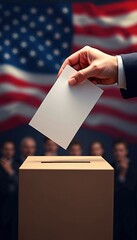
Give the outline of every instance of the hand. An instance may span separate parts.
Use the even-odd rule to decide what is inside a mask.
[[[118,76],[118,65],[116,56],[112,56],[102,52],[94,48],[87,46],[86,46],[70,56],[65,60],[60,69],[58,75],[59,76],[67,64],[71,66],[78,71],[78,72],[69,79],[69,83],[70,85],[74,85],[88,79],[95,84],[105,84],[103,85],[113,84],[117,82]]]
[[[119,162],[120,172],[120,177],[126,177],[126,174],[129,166],[129,162],[126,158],[125,160],[123,160]]]
[[[5,171],[6,172],[10,175],[13,175],[14,173],[14,171],[11,164],[7,159],[3,158],[1,160],[1,164],[3,168]]]

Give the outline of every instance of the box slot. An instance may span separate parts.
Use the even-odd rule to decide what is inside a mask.
[[[53,164],[58,163],[72,163],[70,164],[75,163],[92,163],[89,161],[85,161],[73,160],[75,161],[71,160],[66,160],[62,161],[64,160],[57,161],[59,160],[56,161],[52,160],[54,161],[50,160],[52,161],[41,161],[41,163],[55,163]]]

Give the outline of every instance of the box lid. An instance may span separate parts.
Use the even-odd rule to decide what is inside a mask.
[[[20,167],[20,170],[113,170],[113,168],[111,166],[106,160],[99,156],[55,156],[29,156]]]

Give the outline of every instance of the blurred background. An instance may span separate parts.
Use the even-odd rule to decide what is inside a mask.
[[[137,239],[137,147],[137,98],[125,100],[121,95],[117,85],[102,87],[105,91],[91,113],[86,120],[70,145],[66,151],[61,148],[28,125],[29,122],[50,89],[56,80],[58,71],[64,59],[72,53],[87,45],[97,48],[109,54],[116,55],[123,53],[137,52],[137,1],[133,0],[117,1],[97,0],[85,2],[83,1],[50,1],[50,4],[43,0],[13,1],[1,0],[0,3],[0,239],[17,240],[18,213],[17,209],[18,201],[18,169],[28,155],[102,155],[115,169],[115,187],[114,230],[114,239],[119,240],[128,240]]]

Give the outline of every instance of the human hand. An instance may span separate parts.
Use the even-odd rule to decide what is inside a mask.
[[[128,170],[129,165],[129,161],[126,159],[125,159],[119,162],[120,173],[119,174],[120,179],[121,178],[125,178],[126,176],[126,174]]]
[[[67,64],[71,66],[78,71],[77,73],[72,76],[69,80],[69,84],[71,85],[75,85],[87,79],[88,79],[95,84],[100,84],[107,85],[116,83],[118,78],[118,65],[116,56],[112,56],[102,52],[94,48],[87,46],[85,46],[85,47],[71,55],[65,60],[60,69],[58,75],[59,76]]]
[[[1,164],[3,168],[5,171],[6,172],[10,175],[14,174],[14,171],[11,164],[7,159],[3,158],[1,160]]]

